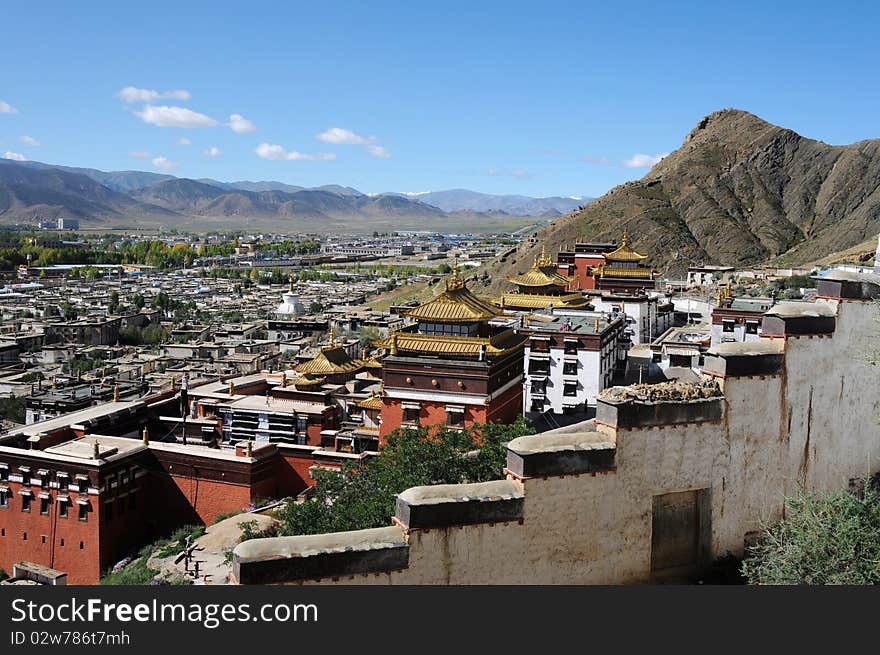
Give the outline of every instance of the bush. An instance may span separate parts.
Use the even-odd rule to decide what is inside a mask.
[[[822,495],[807,494],[786,500],[785,518],[776,525],[764,530],[760,542],[748,550],[742,573],[750,584],[877,584],[880,580],[880,495],[872,485],[865,481],[857,492],[843,491]]]
[[[506,458],[505,442],[534,431],[525,419],[521,417],[512,425],[488,424],[460,431],[440,427],[398,430],[391,434],[377,456],[344,465],[341,471],[316,470],[314,492],[303,503],[289,503],[275,514],[281,522],[280,535],[315,534],[386,526],[395,510],[396,495],[410,487],[426,485],[467,483],[501,479]]]

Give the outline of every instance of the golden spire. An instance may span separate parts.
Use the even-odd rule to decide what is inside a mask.
[[[629,243],[628,230],[625,226],[624,229],[623,236],[622,238],[621,247],[627,246]]]
[[[119,402],[120,396],[119,385],[115,383],[114,387],[113,398],[113,402]]]
[[[394,332],[392,336],[391,347],[391,355],[398,355],[398,333]]]
[[[294,289],[293,274],[289,275],[289,292],[293,293]]]
[[[334,328],[333,328],[332,323],[329,327],[329,339],[328,348],[335,348],[337,344],[336,343]]]
[[[458,259],[457,254],[454,259],[452,274],[450,278],[447,283],[447,290],[454,290],[459,289],[464,287],[464,283],[460,276],[459,272]]]
[[[548,266],[553,264],[552,259],[548,256],[546,252],[546,248],[545,244],[542,244],[541,254],[536,263],[537,267],[543,267]]]

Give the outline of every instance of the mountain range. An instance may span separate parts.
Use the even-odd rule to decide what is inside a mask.
[[[421,194],[388,193],[367,195],[354,188],[336,185],[309,188],[273,181],[248,181],[224,182],[207,178],[196,180],[143,171],[105,171],[47,164],[39,162],[0,159],[0,223],[30,222],[62,216],[79,218],[84,227],[145,227],[159,224],[189,229],[237,226],[269,227],[281,230],[332,231],[386,229],[514,229],[552,219],[587,201],[578,199],[496,196],[461,190]]]
[[[527,269],[543,245],[553,253],[578,241],[619,241],[625,228],[635,248],[649,256],[648,262],[668,274],[678,275],[690,264],[715,264],[748,266],[771,263],[782,265],[800,265],[875,238],[880,230],[880,140],[876,139],[840,146],[806,138],[789,129],[775,126],[746,111],[726,108],[701,119],[678,148],[655,165],[642,179],[617,186],[582,209],[576,210],[537,231],[535,240],[521,245],[515,255],[488,264],[488,273],[496,286],[504,286],[505,276]]]

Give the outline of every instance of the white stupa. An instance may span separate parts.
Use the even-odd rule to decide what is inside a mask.
[[[275,313],[281,315],[293,316],[296,315],[301,315],[305,313],[305,308],[298,294],[294,293],[292,280],[291,279],[289,290],[282,295],[282,303],[276,308]]]

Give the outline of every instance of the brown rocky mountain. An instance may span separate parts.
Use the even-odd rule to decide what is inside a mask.
[[[880,140],[870,140],[844,146],[834,146],[800,136],[791,130],[774,126],[747,112],[727,108],[703,118],[685,139],[681,147],[656,164],[643,179],[618,186],[582,209],[566,215],[537,232],[538,243],[523,243],[515,255],[488,264],[493,289],[504,287],[503,276],[527,269],[544,242],[551,253],[578,240],[618,240],[625,226],[637,249],[651,255],[651,264],[674,275],[691,263],[753,265],[769,262],[800,264],[858,244],[880,233]]]

